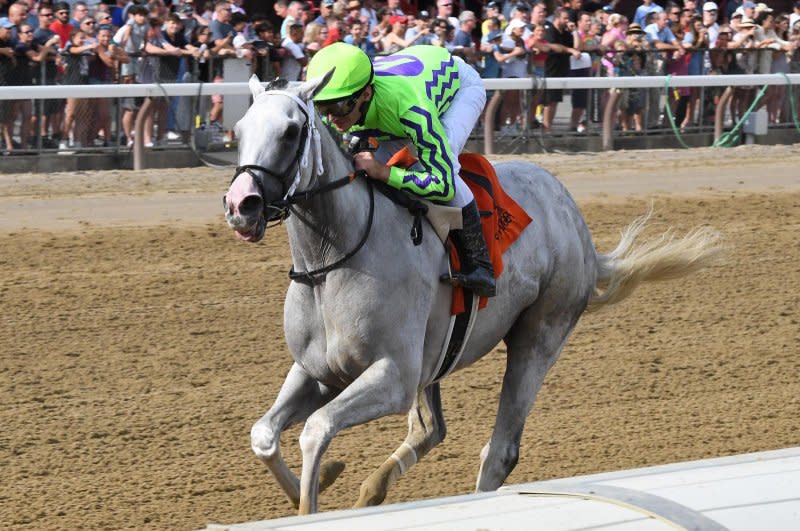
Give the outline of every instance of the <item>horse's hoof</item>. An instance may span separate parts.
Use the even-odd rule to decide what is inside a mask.
[[[319,491],[322,492],[333,484],[345,468],[345,463],[340,461],[329,461],[321,464],[320,472]]]
[[[374,485],[367,485],[366,482],[361,486],[359,499],[354,506],[354,508],[361,508],[375,506],[382,504],[386,497],[386,490],[378,488],[379,489],[374,488]]]

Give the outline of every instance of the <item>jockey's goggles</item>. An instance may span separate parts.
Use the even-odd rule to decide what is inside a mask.
[[[315,103],[317,110],[324,116],[328,116],[328,115],[339,118],[349,115],[354,109],[360,96],[364,92],[361,90],[354,95],[346,99],[333,102],[319,102]]]

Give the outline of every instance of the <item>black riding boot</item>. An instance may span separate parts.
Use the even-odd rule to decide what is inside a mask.
[[[452,283],[473,291],[477,295],[485,297],[493,297],[496,293],[496,289],[493,269],[482,230],[480,215],[476,204],[474,200],[462,209],[463,229],[451,231],[452,239],[459,254],[461,265],[461,270],[453,274]]]

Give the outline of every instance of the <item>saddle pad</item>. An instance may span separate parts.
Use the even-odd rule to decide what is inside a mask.
[[[495,278],[499,277],[503,270],[503,262],[502,253],[508,249],[533,219],[503,190],[493,166],[485,157],[476,153],[462,153],[459,157],[461,168],[460,175],[472,191],[481,215],[483,231],[493,266]],[[453,291],[453,298],[451,312],[454,316],[465,311],[464,289],[456,287]],[[452,266],[457,272],[459,265],[459,258],[456,249],[451,245],[450,257]],[[482,297],[478,308],[484,308],[488,302],[488,298]]]

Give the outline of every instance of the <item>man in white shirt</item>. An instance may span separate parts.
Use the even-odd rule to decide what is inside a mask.
[[[300,21],[302,6],[302,2],[296,0],[291,2],[290,2],[285,11],[286,15],[281,25],[280,34],[281,39],[285,39],[288,38],[288,30],[291,25]]]
[[[288,29],[288,35],[282,42],[282,46],[286,51],[285,55],[281,63],[281,77],[290,81],[296,81],[300,80],[303,68],[307,63],[307,59],[304,50],[304,46],[302,42],[303,32],[303,25],[299,23],[292,23]]]
[[[437,19],[446,19],[450,25],[454,28],[459,27],[459,22],[457,18],[453,16],[453,0],[437,0]]]
[[[713,48],[715,46],[719,31],[719,24],[717,23],[718,11],[718,7],[716,3],[712,1],[708,1],[703,4],[702,22],[704,27],[707,29],[709,41],[709,46]]]
[[[794,4],[794,9],[793,13],[789,17],[789,24],[790,32],[796,22],[800,21],[800,0],[796,0]]]

